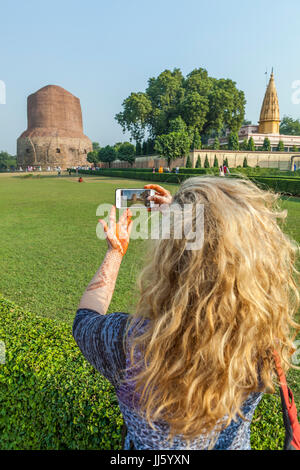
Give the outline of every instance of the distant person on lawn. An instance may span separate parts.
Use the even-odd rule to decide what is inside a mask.
[[[152,241],[149,245],[149,260],[139,279],[139,298],[134,315],[119,312],[107,314],[121,263],[128,247],[132,225],[130,209],[126,210],[116,224],[116,209],[112,207],[109,224],[100,220],[107,237],[108,248],[104,260],[82,296],[73,325],[73,335],[80,349],[90,363],[113,384],[127,429],[124,449],[188,449],[243,450],[250,449],[250,425],[254,412],[264,393],[274,393],[277,379],[273,353],[276,348],[285,372],[290,366],[290,354],[294,349],[292,332],[300,329],[294,320],[299,304],[299,273],[295,266],[300,247],[282,232],[279,222],[285,221],[286,211],[281,211],[277,201],[279,196],[271,192],[262,190],[248,180],[205,176],[186,179],[173,198],[167,190],[157,185],[145,185],[146,189],[153,189],[157,192],[150,199],[159,205],[173,204],[182,209],[188,205],[202,204],[204,209],[204,242],[200,248],[188,250],[185,236],[178,240],[175,224],[171,225],[170,237]],[[191,211],[191,226],[196,227],[195,212]],[[130,249],[133,255],[139,244],[134,244]]]

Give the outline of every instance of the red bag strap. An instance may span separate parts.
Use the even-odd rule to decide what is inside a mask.
[[[280,386],[283,412],[286,431],[286,440],[285,444],[285,448],[296,450],[300,450],[300,425],[298,421],[297,413],[297,409],[294,400],[293,394],[291,390],[287,385],[286,377],[282,369],[280,358],[278,352],[274,350],[273,354]],[[288,419],[289,423],[286,423],[286,419]],[[287,434],[291,434],[290,439]],[[287,427],[291,428],[288,431]]]
[[[290,402],[288,388],[287,384],[286,377],[282,369],[281,364],[280,358],[278,353],[276,350],[273,352],[277,373],[279,379],[280,385],[280,386],[282,390],[285,401],[288,410],[291,407]]]

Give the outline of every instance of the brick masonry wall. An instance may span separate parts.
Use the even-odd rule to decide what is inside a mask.
[[[215,154],[217,158],[220,166],[222,164],[224,159],[227,158],[228,160],[229,167],[243,166],[243,162],[246,156],[247,160],[248,166],[254,167],[258,165],[265,168],[270,168],[291,169],[291,159],[294,153],[290,152],[264,152],[260,151],[252,152],[238,151],[210,150],[203,149],[199,150],[196,150],[190,153],[190,157],[194,168],[198,157],[200,156],[202,167],[204,166],[205,157],[207,156],[211,167],[213,166]],[[132,168],[149,168],[162,166],[167,168],[167,161],[154,154],[153,156],[149,156],[137,157],[135,162]],[[127,168],[132,167],[126,162],[116,161],[111,163],[111,168]],[[171,162],[171,169],[177,166],[185,166],[186,162],[186,158],[181,158]],[[299,157],[294,160],[298,169],[300,166],[300,152]],[[108,167],[108,164],[99,162],[99,167]]]
[[[22,167],[24,169],[28,166],[41,166],[43,170],[46,170],[48,166],[52,168],[59,166],[63,169],[67,169],[68,167],[90,165],[86,159],[88,152],[92,151],[92,143],[88,137],[75,138],[61,137],[56,138],[48,137],[20,137],[17,141],[17,165]],[[56,152],[58,148],[61,152]]]

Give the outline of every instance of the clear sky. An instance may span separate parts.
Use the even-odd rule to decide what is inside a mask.
[[[0,79],[6,83],[6,104],[0,104],[0,149],[14,154],[16,150],[16,138],[27,128],[26,97],[45,85],[52,84],[61,86],[80,98],[83,112],[84,132],[94,141],[99,141],[101,146],[128,139],[114,119],[115,114],[121,110],[122,101],[133,91],[145,91],[149,77],[156,76],[165,69],[180,68],[185,75],[195,68],[204,67],[212,77],[233,79],[246,95],[246,118],[257,123],[266,83],[265,70],[269,74],[273,65],[281,115],[287,114],[295,118],[300,117],[300,104],[292,104],[292,83],[300,78],[299,48],[300,44],[300,0],[252,0],[248,2],[239,0],[79,0],[53,0],[49,2],[38,0],[0,0]]]

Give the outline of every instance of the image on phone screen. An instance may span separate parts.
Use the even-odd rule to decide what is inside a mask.
[[[154,195],[154,190],[139,188],[141,189],[120,189],[116,190],[116,208],[128,208],[134,205],[138,205],[148,207],[152,207],[152,201],[147,200],[148,196]]]

